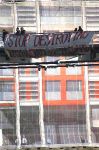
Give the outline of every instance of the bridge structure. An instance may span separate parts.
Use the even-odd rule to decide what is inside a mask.
[[[25,65],[29,65],[35,68],[36,67],[40,65],[41,65],[41,67],[47,64],[50,67],[51,64],[59,65],[59,67],[65,66],[62,64],[69,64],[73,65],[75,63],[75,64],[79,62],[81,63],[86,62],[95,62],[99,61],[99,32],[97,31],[88,31],[78,32],[66,31],[68,32],[46,33],[27,33],[23,35],[21,34],[8,34],[6,37],[5,42],[2,41],[2,33],[0,33],[0,66],[6,67],[8,66],[13,67],[16,65],[20,66],[18,67],[22,67]],[[37,62],[31,63],[31,58],[40,58],[45,57],[47,56],[55,57],[57,56],[78,57],[78,61],[74,62],[72,62],[73,64],[71,64],[71,61],[69,62],[65,61],[49,62]]]
[[[23,35],[19,34],[20,35],[13,34],[9,34],[7,35],[4,43],[3,44],[2,38],[2,34],[0,34],[0,57],[1,63],[4,62],[6,63],[7,62],[17,63],[21,62],[25,63],[30,61],[31,58],[41,58],[47,56],[53,56],[51,57],[58,56],[71,56],[76,57],[77,55],[80,59],[80,61],[95,61],[99,59],[98,55],[99,51],[99,33],[98,31],[94,31],[74,32],[70,32],[66,31],[68,32],[49,33],[45,33],[31,34],[27,33]]]

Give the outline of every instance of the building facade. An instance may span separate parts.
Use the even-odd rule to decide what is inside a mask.
[[[59,68],[61,67],[43,69],[33,68],[5,69],[0,69],[0,119],[0,126],[1,146],[10,145],[16,145],[18,139],[18,147],[22,144],[22,140],[25,135],[27,142],[24,144],[36,146],[47,145],[61,145],[85,145],[98,146],[99,142],[99,118],[98,120],[99,104],[98,100],[99,98],[99,66],[92,66],[86,67],[69,67]],[[99,19],[99,2],[90,0],[89,1],[77,0],[42,0],[34,1],[20,1],[22,2],[14,1],[1,1],[0,6],[0,30],[4,29],[4,28],[10,32],[15,32],[17,26],[25,28],[26,32],[56,32],[73,31],[75,27],[81,26],[85,30],[98,30],[99,26],[98,17]],[[48,57],[40,59],[32,59],[31,62],[42,61],[56,61],[60,59],[67,59],[65,58]]]

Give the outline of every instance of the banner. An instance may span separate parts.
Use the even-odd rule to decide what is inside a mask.
[[[66,32],[62,33],[62,32],[57,33],[41,34],[29,34],[21,35],[9,34],[6,39],[4,47],[7,52],[12,58],[14,54],[15,56],[13,57],[22,57],[23,54],[23,57],[36,57],[50,56],[54,56],[77,55],[77,53],[82,53],[82,51],[86,53],[89,47],[93,36],[93,32],[89,32],[85,31],[86,32]],[[41,56],[40,55],[41,53]]]

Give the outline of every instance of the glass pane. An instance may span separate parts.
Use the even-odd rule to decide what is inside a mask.
[[[69,91],[81,91],[82,89],[82,81],[74,80],[70,80],[66,81],[66,90]]]
[[[67,67],[66,70],[66,74],[69,75],[80,75],[81,73],[81,67]]]

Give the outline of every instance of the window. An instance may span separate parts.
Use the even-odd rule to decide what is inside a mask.
[[[1,102],[3,99],[5,101],[10,100],[14,100],[14,82],[10,81],[0,81],[0,98]]]
[[[92,108],[92,119],[94,120],[98,120],[99,122],[99,108]]]
[[[66,82],[66,90],[67,94],[66,92],[67,98],[69,100],[76,100],[80,99],[78,100],[82,99],[82,81],[78,80],[69,80],[67,81]]]
[[[19,76],[37,76],[38,74],[38,69],[36,68],[20,68],[19,71]]]
[[[61,99],[61,95],[60,92],[61,94],[60,89],[60,81],[46,81],[46,85],[45,89],[46,87],[46,91],[45,95],[47,100],[60,100]]]
[[[89,95],[90,101],[99,100],[99,81],[89,81]]]
[[[19,90],[20,100],[38,100],[39,96],[38,87],[38,82],[20,82],[19,86]]]
[[[18,25],[21,26],[27,26],[27,27],[29,26],[34,27],[32,26],[36,26],[36,11],[35,7],[31,6],[18,6],[17,4],[17,15]]]
[[[62,16],[64,17],[67,16],[65,17],[70,16],[74,16],[72,15],[76,16],[74,15],[78,16],[81,16],[81,7],[79,6],[74,6],[76,7],[72,6],[62,6],[64,7],[60,6],[62,7],[56,6],[41,6],[40,8],[40,12],[41,16],[51,16],[49,17],[54,16],[59,16],[57,17]]]
[[[4,6],[0,7],[0,17],[10,17],[11,15],[11,6]]]
[[[62,25],[66,25],[66,23],[69,24],[73,24],[74,23],[78,25],[79,25],[82,20],[81,21],[81,17],[78,17],[80,16],[73,18],[75,17],[72,16],[68,17],[63,17],[59,19],[59,17],[41,17],[42,21],[42,23],[40,24],[44,25],[42,24],[47,25],[48,25],[49,22],[51,24],[49,25],[54,25],[58,24]],[[61,21],[61,22],[60,23],[60,21]]]
[[[6,25],[12,25],[13,23],[12,17],[11,14],[11,6],[6,6],[8,5],[4,6],[3,5],[1,6],[0,4],[0,26],[1,24],[3,28],[3,24],[4,25],[8,26]]]
[[[19,76],[25,76],[26,74],[25,73],[25,69],[21,68],[19,70]]]
[[[92,127],[99,127],[99,108],[97,106],[93,106],[91,109],[91,117],[92,123]]]
[[[56,68],[47,68],[46,73],[46,74],[51,75],[60,75],[60,68],[58,67]]]
[[[14,74],[14,70],[12,69],[0,69],[0,76],[13,76]]]
[[[38,73],[38,68],[30,68],[30,75],[36,75],[37,77]]]
[[[86,15],[86,22],[87,30],[94,30],[92,29],[98,30],[98,26],[99,22],[98,19],[99,21],[99,7],[95,6],[90,7],[92,6],[88,7],[85,8],[86,13],[85,11]]]
[[[80,75],[81,73],[81,67],[69,67],[67,68],[66,69],[66,74],[69,75]]]

